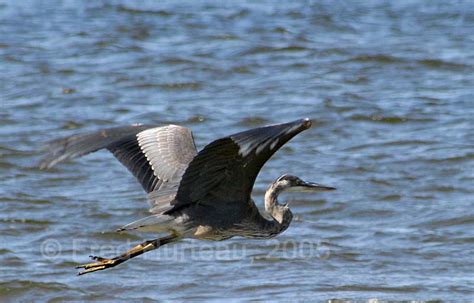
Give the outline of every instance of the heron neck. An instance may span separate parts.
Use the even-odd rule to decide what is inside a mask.
[[[281,205],[278,202],[278,195],[284,190],[273,183],[266,192],[265,197],[265,211],[273,218],[273,222],[269,222],[268,228],[273,228],[278,230],[278,233],[280,233],[287,229],[291,221],[293,216],[291,212],[287,206]]]

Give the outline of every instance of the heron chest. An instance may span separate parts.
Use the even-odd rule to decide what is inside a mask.
[[[194,237],[201,240],[206,240],[219,241],[228,239],[232,237],[232,235],[227,234],[214,228],[210,226],[203,225],[199,225],[195,230],[194,233]]]

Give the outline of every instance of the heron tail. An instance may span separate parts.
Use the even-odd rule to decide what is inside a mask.
[[[173,229],[171,225],[174,219],[172,216],[155,214],[138,220],[128,224],[118,229],[117,228],[117,232],[128,231],[133,230],[143,232],[168,232]]]

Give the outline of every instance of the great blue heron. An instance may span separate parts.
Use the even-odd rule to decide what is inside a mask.
[[[310,127],[312,122],[308,119],[302,119],[291,122],[256,128],[216,140],[197,152],[191,132],[188,128],[176,125],[159,126],[137,125],[104,129],[91,133],[75,135],[49,142],[46,148],[46,154],[40,164],[41,168],[49,168],[64,160],[78,157],[104,148],[109,150],[138,180],[148,194],[152,215],[124,226],[117,231],[127,231],[131,230],[169,234],[165,236],[139,244],[123,254],[113,258],[91,257],[95,262],[78,266],[82,274],[110,268],[139,255],[183,238],[193,238],[219,241],[238,236],[249,238],[270,238],[286,230],[290,224],[293,216],[287,204],[278,204],[277,197],[283,191],[289,189],[312,191],[334,190],[335,188],[301,180],[295,176],[285,174],[276,179],[266,191],[264,204],[265,211],[259,211],[250,196],[256,178],[262,166],[278,149],[297,134]]]

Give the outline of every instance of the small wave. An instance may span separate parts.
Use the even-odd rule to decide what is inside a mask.
[[[221,34],[209,35],[206,37],[210,40],[218,40],[216,41],[224,40],[228,41],[233,40],[241,40],[240,37],[235,35],[226,33],[227,34]]]
[[[248,117],[241,119],[238,123],[239,126],[246,126],[251,127],[265,125],[270,123],[269,120],[263,117],[258,116],[254,116],[252,117]]]
[[[361,257],[362,255],[359,253],[355,252],[351,252],[345,251],[346,252],[334,250],[331,254],[331,258],[337,258],[344,261],[357,262],[362,262]]]
[[[260,46],[251,48],[246,51],[239,53],[243,56],[248,55],[252,55],[269,53],[282,52],[300,52],[310,50],[307,48],[302,46],[292,45],[288,45],[290,46],[280,47],[276,47]]]
[[[436,141],[422,140],[398,140],[396,141],[390,141],[379,144],[382,146],[411,146],[428,145],[432,145],[440,142]]]
[[[76,121],[72,121],[68,120],[69,121],[65,121],[60,127],[59,125],[59,129],[66,130],[73,130],[82,128],[85,126],[84,123],[81,123]]]
[[[468,153],[466,154],[461,156],[443,157],[445,158],[428,159],[424,160],[425,162],[434,164],[441,163],[453,162],[454,163],[459,162],[463,162],[467,160],[471,160],[474,159],[474,153]]]
[[[244,66],[235,66],[237,67],[233,67],[231,70],[232,73],[247,74],[251,74],[253,73],[250,67]]]
[[[132,86],[133,88],[148,89],[158,88],[166,90],[197,90],[201,89],[202,85],[200,83],[196,82],[174,82],[172,83],[147,83],[137,84]]]
[[[266,284],[252,285],[244,286],[237,288],[237,291],[244,292],[249,292],[263,289],[261,288],[270,289],[280,289],[282,285],[278,284],[270,284],[268,283]]]
[[[193,60],[176,57],[168,57],[170,58],[166,58],[160,61],[161,64],[169,64],[173,65],[186,64],[194,64],[198,63],[194,61]]]
[[[400,201],[402,197],[401,196],[396,194],[391,194],[393,195],[386,195],[380,198],[381,200],[386,201]]]
[[[464,69],[469,67],[468,65],[450,62],[448,62],[438,59],[425,59],[421,60],[418,60],[417,63],[421,65],[429,68],[438,69],[455,70],[459,70]]]
[[[380,286],[358,285],[342,285],[344,286],[333,287],[329,288],[325,287],[315,289],[318,291],[357,291],[370,292],[368,291],[377,292],[395,292],[404,293],[413,292],[417,292],[421,290],[421,288],[413,286],[402,286],[396,287]]]
[[[380,185],[391,186],[394,185],[386,180],[383,180],[374,178],[370,178],[369,181],[375,184]]]
[[[378,54],[374,55],[360,55],[353,57],[347,61],[364,62],[369,62],[387,64],[402,63],[406,61],[404,59],[388,55]]]
[[[0,202],[18,202],[22,203],[40,205],[50,204],[54,203],[50,200],[42,199],[35,198],[28,195],[22,194],[20,193],[15,196],[17,197],[0,197]]]
[[[344,151],[358,151],[363,150],[369,148],[374,148],[374,146],[406,146],[413,146],[428,145],[432,145],[440,142],[435,141],[421,140],[420,140],[399,140],[395,141],[391,141],[379,143],[361,144],[356,145],[345,148]]]
[[[427,68],[435,69],[456,70],[460,70],[464,69],[469,68],[469,65],[457,63],[449,62],[443,60],[437,59],[425,59],[415,60],[381,54],[374,55],[361,55],[355,56],[343,62],[353,62],[368,63],[391,64],[400,64],[402,63],[417,64]]]
[[[351,117],[351,120],[358,121],[363,121],[376,122],[394,124],[403,123],[407,121],[407,119],[403,117],[390,116],[370,115],[371,116],[365,115],[355,115]]]
[[[197,288],[202,285],[198,283],[189,282],[187,283],[182,283],[175,286],[170,287],[169,290],[172,291],[182,291],[189,289]]]
[[[187,123],[192,124],[204,122],[206,119],[206,117],[202,115],[194,115],[192,116],[186,120]]]
[[[44,291],[51,292],[51,291],[59,293],[70,288],[65,284],[54,282],[40,282],[24,280],[12,280],[14,281],[0,282],[0,297],[4,298],[8,296],[19,295],[26,292],[37,291]]]
[[[440,186],[436,186],[430,187],[430,190],[444,193],[457,192],[463,192],[469,194],[469,190],[468,192],[465,188],[463,188],[447,185],[442,185]]]
[[[46,220],[24,219],[26,218],[18,219],[11,218],[9,219],[4,219],[0,220],[0,222],[9,223],[29,224],[38,225],[48,225],[52,224],[52,221]]]
[[[439,220],[433,220],[426,223],[421,224],[432,228],[439,227],[446,227],[464,225],[470,225],[474,224],[474,217],[473,215],[470,215],[466,216],[452,218]]]
[[[322,209],[315,210],[308,212],[308,214],[313,215],[319,215],[333,213],[337,212],[341,212],[344,208],[344,206],[342,205],[337,205],[335,206]]]
[[[117,11],[123,13],[131,14],[136,15],[144,14],[149,15],[156,15],[166,17],[173,15],[169,12],[164,10],[145,10],[133,8],[130,8],[123,5],[118,5],[116,8]]]
[[[6,249],[0,249],[0,255],[9,254],[14,253],[10,250]]]
[[[435,120],[431,118],[418,118],[404,117],[394,116],[372,115],[365,115],[357,114],[350,117],[350,119],[354,121],[365,121],[378,123],[395,124],[399,124],[409,122],[431,122]]]
[[[351,212],[350,216],[353,218],[374,218],[391,217],[395,215],[394,211],[385,209],[368,209],[364,210],[359,210]]]
[[[287,260],[287,258],[274,256],[262,255],[264,256],[257,256],[251,257],[252,262],[262,262],[275,263]]]

